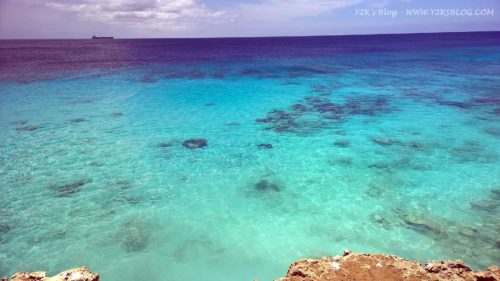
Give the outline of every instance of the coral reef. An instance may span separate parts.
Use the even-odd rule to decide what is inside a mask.
[[[281,189],[282,188],[278,185],[267,180],[264,179],[255,184],[255,189],[259,191],[272,191],[279,192]]]
[[[443,280],[452,280],[471,281],[476,280],[491,281],[500,280],[500,269],[496,266],[492,266],[484,271],[473,271],[460,260],[454,261],[427,261],[424,266],[417,262],[407,260],[396,256],[381,254],[370,254],[352,253],[347,249],[342,256],[331,257],[329,258],[325,257],[318,260],[310,259],[305,259],[297,261],[290,265],[286,276],[275,281],[305,281],[326,280],[330,281],[351,280],[371,280],[398,281],[405,280],[410,281],[431,280],[436,281]]]

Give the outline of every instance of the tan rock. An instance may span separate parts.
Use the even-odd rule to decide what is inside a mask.
[[[14,274],[11,278],[11,281],[99,281],[99,274],[90,272],[85,266],[80,268],[76,268],[72,269],[62,272],[55,276],[51,277],[47,277],[45,272],[31,272],[33,273],[22,272]]]
[[[493,266],[484,271],[480,271],[474,272],[460,260],[454,261],[428,261],[424,268],[420,263],[408,260],[395,256],[380,254],[369,254],[351,253],[342,257],[328,258],[323,258],[319,260],[306,259],[297,261],[290,265],[287,276],[277,280],[280,281],[335,281],[356,280],[360,281],[371,280],[398,281],[477,281],[500,281],[500,268]]]

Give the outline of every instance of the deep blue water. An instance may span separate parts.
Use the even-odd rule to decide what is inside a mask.
[[[475,268],[499,264],[500,134],[500,33],[471,33],[314,37],[203,39],[93,40],[34,40],[0,41],[0,276],[20,271],[45,270],[52,274],[74,266],[87,265],[107,280],[198,280],[201,273],[206,280],[271,280],[285,274],[288,264],[298,258],[336,255],[346,247],[356,251],[394,253],[410,259],[462,259]],[[205,147],[191,150],[184,142],[191,139],[206,139]]]

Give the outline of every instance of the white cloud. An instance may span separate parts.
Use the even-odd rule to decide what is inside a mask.
[[[263,33],[271,27],[278,29],[286,29],[287,25],[295,19],[305,17],[312,17],[338,9],[358,4],[368,0],[253,0],[246,2],[236,1],[220,9],[212,9],[201,2],[205,0],[110,0],[106,1],[98,0],[77,0],[70,2],[66,0],[51,0],[43,4],[54,9],[72,12],[90,21],[110,23],[126,26],[132,26],[140,29],[168,31],[206,31],[220,35],[219,30],[233,30],[234,35],[238,35],[240,30],[246,30],[250,33],[254,33],[249,28],[258,31],[257,33]],[[220,24],[231,24],[221,28]],[[375,0],[377,2],[386,0]]]
[[[188,28],[203,24],[209,24],[224,23],[234,21],[236,15],[232,13],[224,11],[210,9],[205,5],[194,0],[112,0],[105,1],[97,0],[82,0],[77,3],[70,3],[58,1],[53,1],[45,3],[46,6],[56,9],[73,12],[86,19],[96,21],[108,23],[125,24],[142,28],[151,29],[174,30]]]

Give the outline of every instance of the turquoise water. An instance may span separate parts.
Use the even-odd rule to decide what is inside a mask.
[[[416,260],[437,259],[462,259],[475,268],[499,264],[500,142],[499,102],[500,62],[498,47],[469,47],[444,51],[438,50],[360,54],[337,57],[282,58],[185,65],[148,65],[105,70],[76,70],[56,79],[26,82],[2,81],[0,94],[0,275],[9,275],[17,271],[45,270],[52,274],[82,264],[101,274],[102,280],[199,280],[201,274],[203,280],[271,280],[285,274],[288,264],[299,258],[336,255],[346,248],[359,252],[385,252]],[[181,145],[186,139],[207,139],[207,147],[191,150]],[[258,144],[272,144],[271,150]]]

